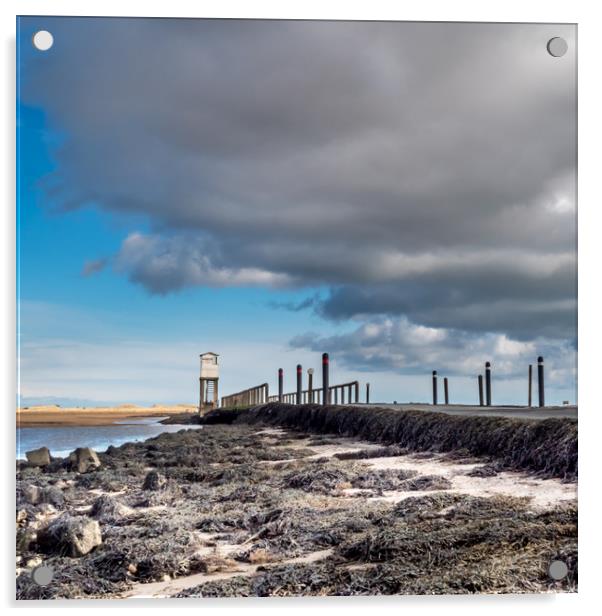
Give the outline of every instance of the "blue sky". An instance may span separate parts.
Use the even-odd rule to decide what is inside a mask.
[[[548,401],[576,400],[576,261],[573,62],[551,65],[538,43],[559,30],[550,26],[456,26],[446,31],[467,71],[454,74],[446,48],[422,44],[442,40],[436,26],[415,24],[339,24],[21,17],[18,32],[18,225],[20,392],[23,402],[196,403],[199,353],[209,350],[221,353],[223,395],[267,380],[274,386],[277,367],[284,367],[292,390],[294,365],[318,368],[321,352],[331,352],[335,380],[371,381],[373,400],[429,400],[431,369],[449,376],[453,402],[476,402],[476,375],[487,358],[494,363],[495,403],[522,403],[525,397],[527,364],[543,353],[549,366]],[[56,44],[45,53],[31,47],[33,31],[51,29]],[[498,64],[495,85],[475,58],[479,49]],[[512,39],[514,55],[497,54]],[[562,34],[574,41],[573,28],[564,25]],[[323,61],[306,63],[313,53]]]

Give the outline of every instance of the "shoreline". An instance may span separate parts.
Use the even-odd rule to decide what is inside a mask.
[[[43,469],[24,463],[17,464],[17,598],[235,597],[250,596],[575,592],[577,588],[577,477],[544,476],[541,472],[509,470],[498,457],[487,455],[476,456],[462,447],[439,451],[412,450],[394,443],[384,444],[376,433],[372,439],[269,424],[260,410],[251,423],[205,424],[202,431],[185,429],[99,452],[99,467],[79,473],[68,460],[56,460]],[[74,555],[68,529],[90,528],[91,543],[83,554]],[[54,569],[55,581],[43,589],[31,581],[31,570],[42,563]],[[551,580],[546,569],[553,558],[566,561],[570,574],[562,581]],[[270,405],[271,420],[288,410],[285,405]],[[357,412],[350,407],[330,407],[330,414]]]

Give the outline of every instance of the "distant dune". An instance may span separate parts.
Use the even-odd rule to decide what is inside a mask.
[[[54,405],[43,405],[17,409],[16,419],[18,427],[67,426],[109,425],[117,421],[121,422],[129,418],[138,419],[143,417],[166,416],[187,411],[193,413],[198,409],[194,404],[159,405],[157,404],[150,407],[144,407],[131,404],[123,404],[115,407],[61,407]]]

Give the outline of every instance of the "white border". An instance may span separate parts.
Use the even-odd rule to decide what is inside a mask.
[[[4,503],[2,510],[7,541],[3,542],[2,567],[3,604],[28,611],[41,607],[45,609],[107,609],[122,610],[133,608],[170,610],[174,608],[226,612],[243,609],[251,614],[277,610],[309,610],[322,612],[339,608],[358,612],[373,608],[381,614],[420,609],[421,613],[469,614],[482,612],[507,614],[509,610],[524,610],[566,615],[567,610],[594,604],[601,574],[600,518],[601,459],[596,457],[602,438],[602,406],[596,397],[596,370],[600,362],[598,348],[601,315],[600,294],[600,203],[600,117],[602,113],[600,33],[602,26],[598,4],[591,0],[498,0],[486,2],[473,0],[426,0],[411,2],[308,0],[284,3],[264,0],[203,3],[179,0],[134,2],[129,0],[79,1],[5,0],[2,4],[2,74],[3,94],[1,98],[4,145],[1,151],[1,186],[5,187],[2,227],[2,287],[4,291],[1,365],[5,438],[3,456],[6,466],[2,474]],[[14,492],[15,318],[15,212],[14,152],[15,108],[15,18],[17,14],[145,16],[416,20],[447,21],[571,22],[579,24],[579,316],[580,496],[579,594],[550,596],[405,597],[269,600],[134,601],[62,602],[25,605],[14,601],[13,516],[11,503]]]

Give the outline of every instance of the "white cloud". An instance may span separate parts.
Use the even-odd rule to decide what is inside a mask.
[[[274,287],[283,286],[289,282],[289,276],[254,267],[228,267],[214,264],[213,258],[208,252],[208,244],[186,235],[166,238],[161,236],[131,233],[124,241],[116,258],[115,266],[117,270],[126,273],[132,281],[142,283],[154,292],[163,293],[188,286],[208,286],[215,287],[238,286],[261,286]]]

